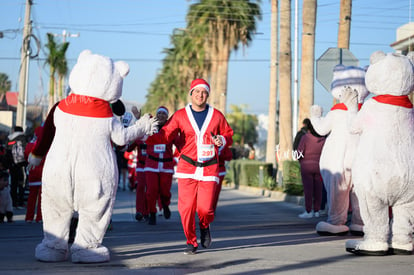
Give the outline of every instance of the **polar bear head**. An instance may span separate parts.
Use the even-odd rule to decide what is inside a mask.
[[[94,54],[89,50],[85,50],[80,53],[77,62],[70,73],[69,80],[69,85],[73,93],[80,95],[90,96],[105,100],[111,103],[116,102],[121,97],[122,93],[123,79],[129,72],[129,67],[127,63],[120,61],[115,62],[109,58],[101,55]]]
[[[390,53],[386,54],[381,51],[375,51],[370,58],[370,65],[366,74],[366,85],[370,92],[377,95],[387,94],[399,96],[400,95],[408,95],[413,91],[414,79],[413,56],[411,53],[407,56],[394,53]]]
[[[358,93],[358,102],[362,103],[369,93],[365,85],[365,78],[366,70],[363,68],[355,66],[346,66],[341,64],[334,67],[333,76],[333,80],[331,84],[331,92],[333,97],[339,100],[341,97],[343,88],[347,86],[351,87],[354,91],[355,89]]]

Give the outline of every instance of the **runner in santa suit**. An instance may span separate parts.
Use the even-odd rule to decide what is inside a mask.
[[[147,145],[147,156],[144,169],[147,187],[146,197],[148,212],[149,210],[149,219],[148,223],[151,225],[156,225],[156,214],[157,210],[156,208],[157,200],[161,201],[164,217],[169,220],[171,213],[169,208],[171,197],[171,191],[172,179],[174,171],[173,152],[173,143],[158,143],[160,144]],[[156,115],[160,128],[166,123],[169,113],[167,108],[163,106],[157,107]]]
[[[196,232],[195,215],[198,212],[201,244],[205,249],[211,245],[210,224],[214,219],[213,202],[216,186],[219,182],[218,152],[227,146],[231,146],[233,131],[222,113],[216,109],[207,104],[210,88],[209,84],[204,79],[195,79],[191,84],[190,91],[191,103],[176,112],[167,122],[158,133],[145,140],[148,145],[171,143],[179,134],[180,140],[181,153],[177,167],[176,176],[178,180],[178,208],[187,242],[187,246],[184,252],[186,254],[195,254],[198,247]]]
[[[139,160],[137,158],[138,154],[134,147],[131,151],[125,151],[124,154],[124,158],[128,159],[127,160],[128,172],[128,179],[129,183],[128,184],[131,190],[135,189],[137,184],[136,181],[137,181],[136,176],[137,161]]]
[[[145,163],[147,155],[147,145],[143,141],[137,140],[134,145],[136,147],[137,151],[136,179],[137,184],[136,187],[136,213],[135,217],[137,221],[142,221],[144,218],[144,221],[148,220],[149,213],[147,207],[146,196],[146,192],[147,188],[144,169],[145,167]]]

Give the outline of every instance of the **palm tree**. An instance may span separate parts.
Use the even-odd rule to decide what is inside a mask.
[[[211,86],[214,96],[214,104],[219,103],[216,107],[224,113],[226,113],[227,90],[228,63],[232,49],[237,50],[239,43],[247,46],[252,39],[252,36],[256,29],[256,19],[261,19],[261,13],[259,5],[246,0],[202,0],[198,3],[191,5],[187,15],[188,29],[196,28],[200,30],[199,35],[205,38],[205,46],[211,61]],[[216,99],[218,95],[220,100]]]
[[[45,62],[47,64],[50,66],[49,77],[49,110],[54,105],[55,101],[55,78],[58,68],[62,69],[64,62],[66,65],[66,58],[65,56],[69,43],[65,42],[61,44],[55,43],[53,34],[49,33],[47,34],[48,42],[46,46],[49,52]],[[67,71],[67,65],[66,67],[66,73]]]
[[[317,4],[317,0],[303,0],[302,17],[303,24],[302,39],[302,55],[301,70],[299,110],[299,122],[301,122],[309,116],[310,107],[314,104],[314,68],[315,46],[315,30],[316,22]],[[301,126],[301,123],[297,124]]]
[[[277,74],[278,68],[277,63],[278,39],[277,41],[278,33],[278,0],[271,0],[271,53],[270,76],[269,101],[269,111],[268,115],[269,119],[268,126],[268,132],[266,148],[266,162],[272,163],[274,168],[276,165],[276,142],[277,108]]]
[[[280,11],[280,48],[279,61],[280,59],[279,74],[280,119],[279,134],[280,146],[279,148],[280,152],[288,160],[292,158],[290,153],[292,149],[292,118],[291,75],[292,62],[291,57],[291,0],[281,0]],[[278,169],[282,170],[282,165],[279,165]],[[284,159],[278,161],[282,162]]]
[[[11,82],[8,78],[8,75],[4,73],[0,73],[0,95],[2,95],[9,91],[10,91],[11,87]]]
[[[64,79],[65,79],[68,72],[68,68],[67,61],[65,57],[66,52],[67,48],[60,54],[63,54],[63,58],[59,58],[60,62],[57,65],[58,83],[58,87],[57,100],[59,100],[63,99],[63,93],[65,82],[64,84]]]
[[[351,18],[352,4],[352,0],[340,0],[340,17],[338,35],[338,48],[349,49],[350,39]]]

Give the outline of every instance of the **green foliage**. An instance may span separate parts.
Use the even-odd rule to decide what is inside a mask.
[[[225,178],[227,182],[232,182],[235,186],[243,185],[263,188],[269,190],[275,190],[282,191],[288,195],[299,196],[303,196],[303,187],[301,179],[299,162],[295,161],[287,161],[283,162],[283,187],[279,186],[276,180],[273,176],[273,169],[272,164],[245,159],[230,160],[228,172]],[[263,167],[262,179],[259,172],[260,171],[260,167]]]
[[[11,87],[11,82],[8,78],[8,75],[4,73],[0,73],[0,95],[4,94],[9,91],[10,91]]]
[[[226,119],[227,119],[234,132],[233,141],[241,144],[242,145],[252,143],[250,144],[254,144],[257,142],[258,134],[256,130],[258,125],[258,119],[256,115],[244,113],[247,108],[247,105],[243,105],[239,106],[235,105],[230,105],[231,112],[226,115]]]
[[[291,195],[303,195],[303,188],[301,176],[300,171],[300,166],[298,161],[292,161],[288,160],[283,162],[283,178],[284,192]]]
[[[229,179],[236,185],[244,185],[258,187],[273,187],[272,179],[273,169],[272,164],[259,161],[244,159],[238,159],[230,161],[228,174],[230,175]]]
[[[143,112],[153,112],[161,104],[167,106],[172,112],[184,106],[187,102],[188,89],[192,80],[196,78],[203,78],[208,80],[212,83],[218,83],[217,67],[213,73],[212,65],[217,65],[216,59],[226,52],[238,48],[239,44],[247,45],[252,41],[252,37],[256,30],[256,20],[261,20],[261,14],[259,2],[255,3],[249,1],[207,0],[202,0],[190,5],[186,18],[187,22],[186,29],[175,29],[171,37],[172,48],[163,49],[166,56],[163,62],[163,67],[147,92],[147,101],[143,107]]]
[[[47,32],[48,43],[47,41],[46,47],[48,51],[48,54],[46,58],[45,64],[48,64],[50,68],[49,77],[50,77],[49,82],[49,97],[53,97],[55,93],[55,78],[56,72],[62,79],[66,75],[68,71],[66,55],[66,52],[69,46],[69,42],[59,43],[55,42],[53,34]]]
[[[264,175],[264,179],[263,180],[264,184],[264,188],[265,188],[269,190],[279,190],[278,185],[275,177],[267,175]]]

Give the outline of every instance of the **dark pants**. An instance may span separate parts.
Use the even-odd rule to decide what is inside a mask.
[[[15,207],[24,205],[24,201],[25,181],[26,179],[25,166],[15,165],[10,168],[11,186],[11,191],[10,191],[12,199],[13,205]]]
[[[304,192],[305,206],[307,212],[311,212],[313,210],[317,213],[321,208],[323,184],[322,178],[319,169],[319,162],[308,162],[302,161],[300,163],[302,180]]]

